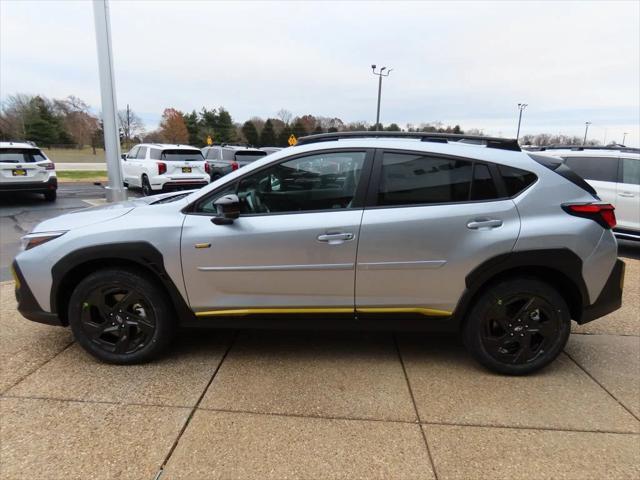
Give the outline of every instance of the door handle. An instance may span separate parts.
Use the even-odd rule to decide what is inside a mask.
[[[622,192],[618,194],[620,195],[618,196],[625,197],[634,197],[635,195],[631,192]]]
[[[322,242],[326,242],[330,244],[339,244],[345,241],[352,240],[354,237],[353,233],[349,233],[343,232],[345,233],[333,233],[321,234],[317,236],[317,240]]]
[[[472,229],[490,229],[499,227],[503,225],[503,221],[498,219],[475,219],[467,223],[467,228]]]

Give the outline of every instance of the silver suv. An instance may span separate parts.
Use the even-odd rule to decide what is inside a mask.
[[[272,154],[193,193],[172,193],[83,210],[43,222],[24,238],[24,249],[13,262],[20,313],[31,320],[70,327],[79,343],[91,354],[107,362],[126,364],[148,360],[168,346],[176,326],[335,328],[407,330],[460,329],[470,353],[487,368],[506,374],[526,374],[547,365],[561,352],[569,336],[571,319],[583,324],[620,308],[624,270],[611,229],[616,224],[612,206],[601,202],[591,187],[559,160],[520,151],[515,140],[435,134],[365,133],[320,134],[300,139],[297,146]]]

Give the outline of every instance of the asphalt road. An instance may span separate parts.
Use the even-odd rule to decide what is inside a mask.
[[[58,199],[52,203],[44,201],[41,194],[0,194],[0,281],[10,280],[11,276],[9,268],[14,256],[18,253],[20,246],[20,237],[31,231],[34,226],[43,220],[67,213],[71,211],[91,206],[89,200],[104,199],[104,188],[90,183],[61,183],[58,190]],[[640,246],[633,242],[621,241],[619,245],[619,253],[621,257],[640,259]],[[139,195],[135,190],[128,195]]]
[[[78,209],[85,208],[92,204],[86,201],[104,199],[104,187],[90,183],[60,183],[58,190],[58,199],[54,202],[45,202],[41,194],[21,193],[0,193],[0,281],[10,280],[11,276],[9,268],[13,259],[20,249],[20,237],[31,231],[33,227],[43,220],[61,215]],[[138,195],[135,191],[129,195]]]

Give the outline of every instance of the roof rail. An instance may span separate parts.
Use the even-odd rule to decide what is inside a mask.
[[[449,143],[453,142],[468,143],[483,145],[488,148],[492,148],[515,151],[521,151],[520,147],[516,139],[512,139],[472,135],[428,132],[401,132],[379,131],[359,131],[357,132],[343,132],[327,133],[305,136],[298,139],[297,145],[303,145],[321,142],[357,138],[407,138],[418,139],[424,142]]]
[[[610,150],[631,153],[640,153],[640,148],[629,147],[619,144],[606,146],[572,145],[565,145],[553,144],[555,145],[539,146],[529,146],[525,147],[526,150],[533,151],[560,150],[582,151],[587,150]]]

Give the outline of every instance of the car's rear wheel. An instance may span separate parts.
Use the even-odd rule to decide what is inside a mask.
[[[170,342],[173,336],[174,324],[172,310],[161,287],[141,272],[125,269],[106,269],[94,272],[80,282],[70,298],[68,310],[69,323],[76,339],[85,350],[102,361],[119,364],[130,364],[148,361],[163,351]]]
[[[55,190],[52,190],[44,192],[44,197],[46,201],[48,201],[52,202],[56,200],[57,196],[57,191]]]
[[[147,196],[152,195],[152,191],[150,183],[148,177],[145,175],[143,175],[141,180],[142,192],[144,196]]]
[[[524,375],[540,369],[552,362],[561,352],[567,342],[570,331],[570,313],[566,301],[553,287],[537,279],[520,277],[498,283],[488,288],[474,304],[465,322],[463,329],[464,342],[473,357],[490,370],[500,373],[514,375]]]

